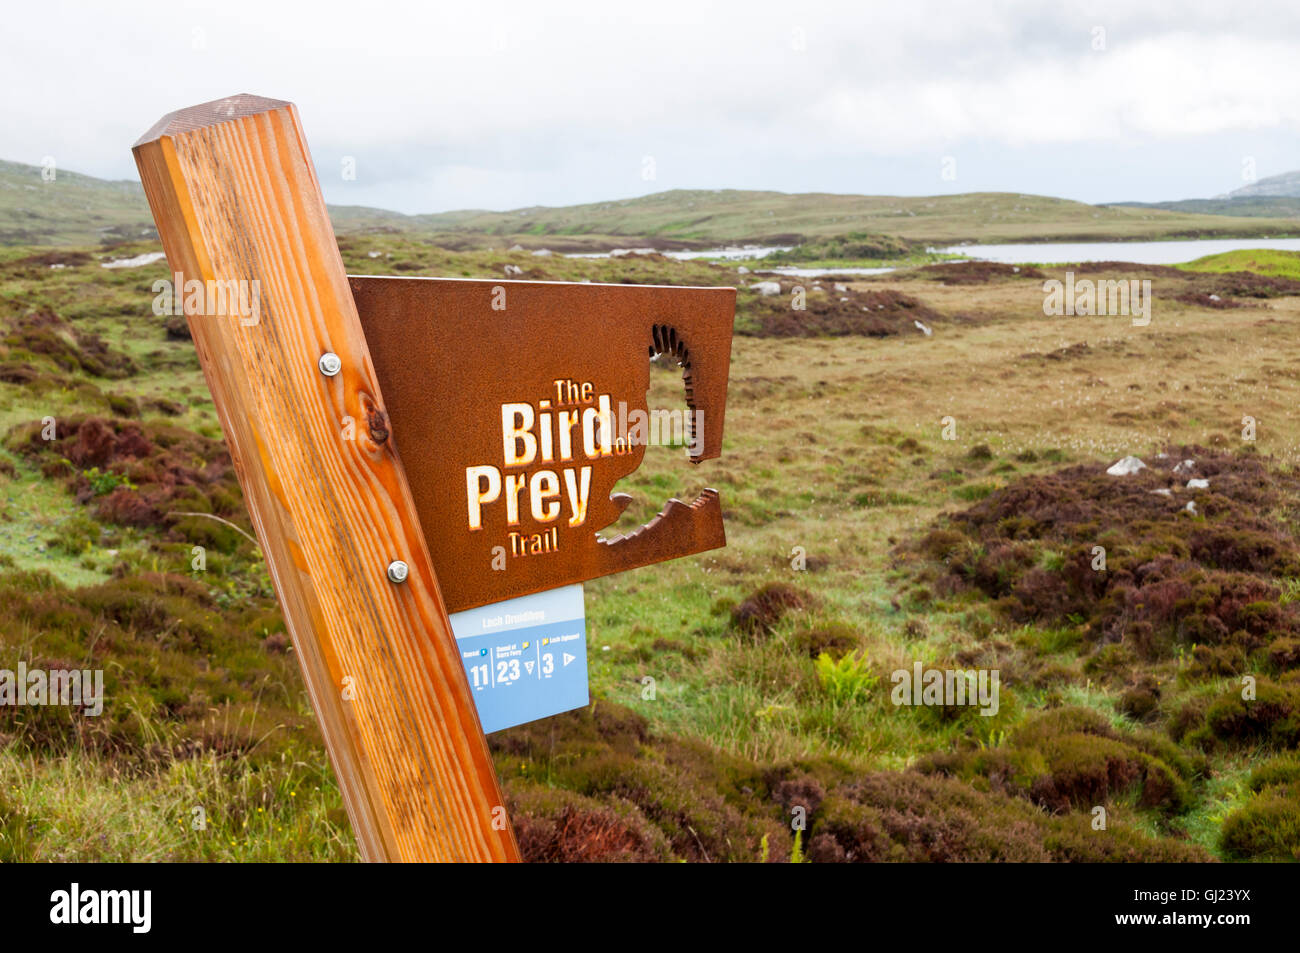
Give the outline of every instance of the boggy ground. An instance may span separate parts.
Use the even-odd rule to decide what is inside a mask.
[[[1153,280],[1152,323],[1136,328],[1127,317],[1044,317],[1042,281],[1066,270],[943,266],[862,279],[781,280],[781,295],[740,292],[724,456],[692,470],[676,452],[654,447],[623,489],[635,498],[621,526],[645,520],[671,495],[718,487],[728,520],[728,548],[587,584],[592,706],[490,736],[525,857],[532,860],[930,860],[1293,859],[1300,846],[1296,506],[1297,287],[1287,279],[1106,264],[1075,273]],[[357,855],[299,676],[191,348],[182,331],[149,314],[150,286],[166,267],[101,270],[98,259],[152,250],[139,244],[110,252],[10,249],[0,253],[0,667],[83,665],[107,670],[106,714],[96,721],[55,709],[0,709],[0,857],[7,859],[352,859]],[[344,240],[353,271],[502,277],[507,263],[532,278],[698,284],[753,283],[735,267],[646,256],[591,262],[507,252],[452,252],[394,236]],[[990,718],[969,707],[894,705],[890,675],[923,667],[998,669],[1001,704]],[[656,369],[651,402],[670,407],[682,398],[679,375]],[[1111,477],[1104,468],[1129,453],[1149,464],[1135,476]],[[58,440],[40,439],[45,417],[60,421]],[[807,311],[789,309],[796,283],[805,289]]]

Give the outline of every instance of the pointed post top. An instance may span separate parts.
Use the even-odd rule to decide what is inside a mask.
[[[257,114],[292,106],[291,102],[242,93],[168,113],[157,122],[134,144],[133,148],[166,136],[190,131]]]

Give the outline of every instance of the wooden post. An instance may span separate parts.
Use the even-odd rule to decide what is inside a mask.
[[[289,103],[242,95],[169,114],[140,139],[133,150],[169,263],[185,282],[248,282],[221,290],[243,290],[253,307],[236,314],[188,314],[189,325],[363,856],[367,860],[511,861],[519,858],[500,790],[397,450],[329,219],[295,108]],[[396,560],[410,567],[405,581],[390,581],[388,568]],[[333,371],[326,354],[338,355],[340,369]]]

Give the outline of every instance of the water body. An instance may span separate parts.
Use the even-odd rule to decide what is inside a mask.
[[[773,252],[790,250],[791,246],[768,246],[746,245],[704,250],[695,250],[661,251],[653,248],[616,249],[609,252],[589,253],[576,253],[565,256],[573,258],[601,258],[618,257],[629,254],[643,254],[658,253],[670,258],[681,260],[708,259],[729,260],[742,260],[762,258]]]
[[[1117,261],[1159,265],[1186,263],[1205,256],[1243,249],[1268,249],[1300,251],[1300,239],[1196,239],[1186,240],[1143,242],[1117,242],[960,245],[939,249],[943,252],[1002,263],[1017,264],[1026,262],[1052,264],[1098,261]]]
[[[721,261],[757,261],[774,252],[790,250],[793,246],[767,246],[747,245],[713,249],[658,252],[667,257],[680,260],[707,259]],[[819,268],[792,266],[764,266],[760,263],[757,267],[764,271],[786,276],[801,277],[814,277],[827,274],[846,275],[868,275],[888,273],[896,269],[889,267],[874,268],[858,267],[845,267]],[[656,253],[657,249],[647,248],[632,249],[616,249],[610,252],[569,254],[565,257],[591,259],[617,257],[628,254]]]
[[[1095,242],[958,245],[930,250],[942,253],[1011,264],[1032,263],[1055,264],[1094,261],[1118,261],[1158,265],[1181,264],[1206,256],[1241,249],[1270,249],[1300,251],[1300,238],[1287,239],[1205,239],[1141,242]],[[733,261],[760,260],[772,252],[789,250],[790,246],[763,246],[749,245],[703,250],[661,252],[667,257],[683,260],[702,259]],[[760,264],[760,269],[787,276],[812,277],[829,274],[862,275],[891,273],[895,268],[881,268],[776,266],[764,267]],[[631,253],[652,253],[656,249],[643,248],[568,255],[575,258],[609,258]]]

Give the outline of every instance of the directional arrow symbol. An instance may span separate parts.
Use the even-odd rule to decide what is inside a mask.
[[[576,656],[566,652],[563,655],[563,666],[566,666],[575,660]]]
[[[533,661],[525,661],[524,665],[527,673],[531,675],[535,662]]]

